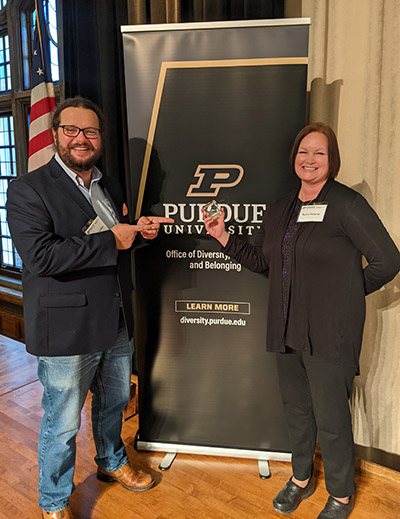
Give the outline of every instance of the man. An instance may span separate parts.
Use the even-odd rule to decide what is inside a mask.
[[[130,250],[139,233],[145,239],[155,239],[161,223],[174,221],[159,217],[141,217],[135,225],[128,225],[127,210],[119,184],[113,178],[103,176],[95,166],[102,149],[103,116],[99,108],[87,99],[79,97],[65,100],[55,111],[53,117],[53,135],[57,153],[46,165],[11,182],[8,192],[7,211],[11,234],[24,265],[22,278],[27,351],[38,357],[38,375],[44,389],[42,403],[44,414],[41,424],[38,453],[39,471],[39,502],[43,518],[73,518],[68,502],[74,487],[73,480],[76,452],[76,435],[80,426],[80,415],[88,390],[92,392],[92,417],[98,479],[105,482],[118,482],[128,490],[143,491],[155,485],[152,476],[131,467],[121,438],[122,412],[129,400],[132,350],[131,343],[133,324],[131,295]]]

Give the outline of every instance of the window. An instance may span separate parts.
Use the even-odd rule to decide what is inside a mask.
[[[18,273],[22,266],[21,260],[12,243],[8,226],[5,207],[8,184],[17,176],[26,172],[28,148],[31,76],[33,37],[36,20],[33,0],[0,0],[0,262],[0,275]],[[57,15],[57,0],[37,0],[43,2],[45,17],[48,27],[50,39],[50,52],[52,80],[55,85],[56,96],[59,90],[58,86],[60,77],[58,54]]]
[[[23,89],[27,91],[30,87],[30,83],[31,79],[30,77],[31,61],[31,50],[32,45],[31,36],[31,30],[29,22],[30,18],[26,12],[21,12],[21,38],[22,56],[23,78]]]
[[[0,220],[1,230],[0,234],[1,240],[1,262],[4,266],[22,268],[22,262],[12,243],[6,217],[6,210],[5,208],[8,185],[12,177],[16,177],[15,142],[13,116],[10,114],[0,116]]]
[[[50,51],[51,71],[53,83],[59,81],[59,70],[58,47],[57,22],[56,0],[48,0],[47,3],[46,19],[47,19],[49,28],[50,44]]]
[[[12,115],[0,116],[0,177],[6,176],[7,177],[16,176],[15,151],[14,126]]]
[[[11,78],[10,63],[10,59],[9,38],[7,34],[2,34],[4,35],[0,35],[0,92],[3,92],[11,90]]]

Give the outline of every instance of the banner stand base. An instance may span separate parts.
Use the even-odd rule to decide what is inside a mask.
[[[162,443],[141,441],[136,439],[135,446],[136,450],[158,451],[163,451],[167,453],[159,466],[159,470],[169,470],[178,453],[219,456],[254,459],[258,460],[259,476],[263,479],[267,479],[271,477],[269,465],[269,461],[276,461],[291,462],[291,453],[282,452],[251,450],[219,447],[203,446]]]
[[[270,471],[269,464],[268,460],[258,460],[259,474],[260,478],[263,479],[267,479],[271,477],[271,473]]]
[[[172,464],[174,460],[177,455],[177,452],[170,452],[166,454],[163,460],[159,465],[159,469],[165,471],[163,470],[168,470]]]

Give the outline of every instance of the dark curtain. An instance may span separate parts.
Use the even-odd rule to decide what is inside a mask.
[[[284,18],[284,0],[84,0],[63,0],[62,5],[63,43],[63,53],[65,88],[65,96],[82,95],[89,98],[102,107],[106,117],[107,131],[104,140],[104,154],[100,167],[107,173],[118,177],[124,187],[129,166],[128,156],[123,55],[120,25],[156,23],[168,23],[279,18]]]
[[[104,152],[100,167],[104,172],[118,177],[122,185],[125,185],[126,170],[128,166],[127,145],[127,132],[125,110],[125,93],[122,42],[120,26],[128,24],[128,12],[126,0],[64,0],[62,6],[64,75],[65,81],[65,97],[81,95],[92,100],[103,109],[106,120],[106,132],[104,136]]]
[[[284,18],[284,0],[128,0],[129,18],[129,24],[196,22],[208,21],[241,20],[279,18]]]

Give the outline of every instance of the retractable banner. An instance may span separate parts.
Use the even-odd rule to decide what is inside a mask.
[[[176,223],[165,225],[155,243],[137,250],[135,259],[136,297],[136,351],[139,376],[139,431],[136,444],[142,449],[208,453],[218,450],[240,456],[249,451],[263,453],[260,459],[289,459],[289,447],[276,374],[275,357],[265,351],[268,280],[266,276],[249,272],[221,252],[219,244],[208,235],[203,225],[201,206],[215,199],[225,210],[227,229],[245,240],[253,240],[268,205],[297,185],[297,178],[290,172],[288,157],[292,141],[305,122],[308,34],[308,19],[247,22],[122,27],[123,37],[131,172],[127,180],[132,198],[136,203],[136,214],[173,217]]]

